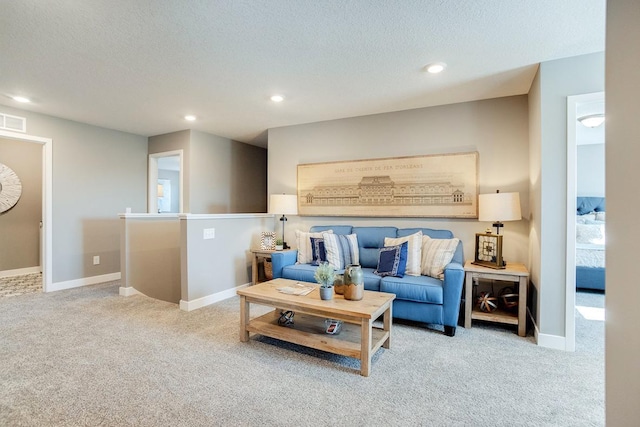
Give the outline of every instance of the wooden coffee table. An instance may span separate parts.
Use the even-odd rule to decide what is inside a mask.
[[[381,347],[390,348],[392,324],[392,302],[395,298],[395,294],[370,291],[365,291],[363,299],[359,301],[345,300],[342,295],[335,295],[332,300],[325,301],[320,299],[318,288],[305,296],[291,295],[279,292],[277,288],[296,285],[296,281],[284,279],[276,279],[236,291],[240,297],[240,341],[247,342],[251,332],[316,349],[360,359],[360,371],[362,376],[369,376],[372,355]],[[275,310],[256,318],[250,319],[250,303],[275,307]],[[343,320],[342,330],[336,335],[326,334],[324,319]],[[280,326],[277,321],[281,311],[295,311],[293,326]],[[373,322],[383,314],[383,328],[375,327]]]

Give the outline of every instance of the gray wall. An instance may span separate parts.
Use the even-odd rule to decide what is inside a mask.
[[[22,193],[18,203],[11,209],[0,214],[0,271],[12,270],[31,267],[36,267],[40,265],[40,229],[39,224],[42,218],[42,168],[43,148],[42,144],[0,138],[0,162],[13,170],[21,181]]]
[[[606,425],[611,426],[623,426],[636,425],[640,416],[638,401],[640,393],[640,336],[637,329],[640,322],[638,274],[634,261],[640,251],[640,230],[637,225],[640,200],[637,196],[637,184],[640,180],[640,169],[638,163],[640,152],[638,121],[640,114],[638,74],[640,67],[640,46],[637,42],[640,38],[640,10],[637,0],[607,1],[606,68],[606,113],[607,117],[606,138],[607,249],[606,258],[606,330],[605,334],[606,362]]]
[[[112,273],[120,272],[119,241],[120,232],[117,214],[125,211],[126,207],[131,207],[134,212],[146,212],[147,138],[140,136],[98,127],[0,105],[0,112],[27,118],[27,134],[53,139],[53,283]],[[95,255],[101,255],[101,264],[93,267],[91,258]]]
[[[538,111],[530,111],[530,126],[540,126],[540,133],[532,132],[531,148],[532,152],[531,177],[532,211],[540,216],[532,218],[531,243],[532,275],[533,291],[538,309],[534,314],[540,334],[565,337],[566,279],[566,213],[567,137],[567,96],[604,91],[604,53],[596,53],[541,63],[529,97],[536,98],[529,101]]]
[[[529,199],[528,105],[526,96],[508,97],[360,117],[271,129],[268,136],[268,188],[270,194],[279,193],[296,194],[297,164],[308,163],[475,151],[479,151],[479,193],[492,193],[499,189],[504,192],[515,191],[520,192],[524,220],[505,223],[504,256],[509,261],[526,263],[528,259]],[[408,218],[345,218],[289,216],[285,232],[286,241],[295,243],[295,229],[306,229],[316,224],[392,225],[403,227],[419,226],[451,230],[463,241],[466,258],[472,258],[475,241],[475,233],[483,231],[492,224],[470,219]],[[276,217],[277,227],[281,226]]]
[[[231,162],[232,166],[231,187],[231,212],[242,213],[261,213],[266,212],[267,206],[267,150],[255,146],[234,141],[234,143],[231,148]]]
[[[587,145],[577,145],[577,196],[589,196],[604,197],[605,193],[605,144],[587,144]]]

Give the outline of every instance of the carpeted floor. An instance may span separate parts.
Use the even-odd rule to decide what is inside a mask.
[[[33,273],[33,274],[5,277],[0,278],[0,298],[7,297],[11,297],[31,293],[42,292],[42,273]]]
[[[379,350],[374,357],[370,378],[358,375],[358,361],[255,336],[247,343],[239,342],[239,302],[237,297],[191,312],[180,311],[176,305],[139,296],[119,297],[117,281],[83,288],[0,299],[0,425],[17,426],[307,426],[409,426],[598,426],[604,424],[604,363],[603,322],[578,316],[578,351],[571,353],[537,347],[531,337],[519,338],[510,327],[478,324],[467,330],[460,327],[454,338],[410,324],[395,324],[392,348]],[[589,304],[588,297],[578,299],[578,305]]]

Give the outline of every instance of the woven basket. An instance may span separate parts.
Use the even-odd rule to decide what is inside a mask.
[[[271,259],[267,259],[265,258],[263,262],[264,262],[264,271],[265,277],[268,281],[273,279],[273,268]]]

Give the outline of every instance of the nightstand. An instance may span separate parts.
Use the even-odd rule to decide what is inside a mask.
[[[526,310],[527,290],[529,277],[529,273],[525,265],[521,263],[507,263],[506,268],[502,269],[494,269],[476,265],[467,260],[464,267],[465,273],[465,328],[470,328],[472,319],[482,320],[492,322],[511,324],[518,326],[518,336],[526,336]],[[500,309],[490,312],[484,312],[477,308],[472,296],[474,282],[479,279],[494,280],[518,283],[518,305],[517,312],[511,312]]]
[[[258,262],[259,258],[268,258],[272,253],[277,252],[287,252],[293,249],[281,250],[280,251],[272,250],[255,248],[250,250],[253,256],[252,263],[252,285],[258,284]]]

